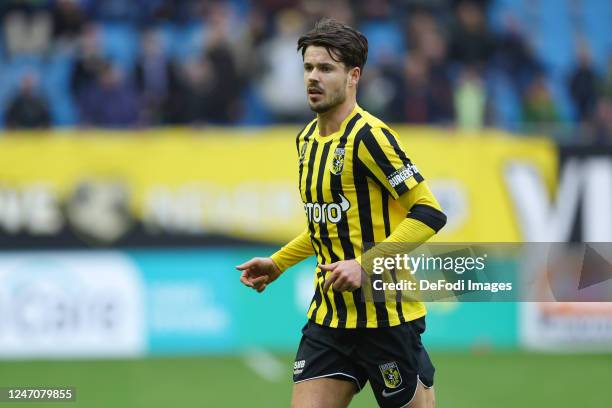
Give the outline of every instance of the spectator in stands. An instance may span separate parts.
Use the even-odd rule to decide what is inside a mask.
[[[146,1],[138,0],[132,0],[128,1],[124,0],[96,0],[88,2],[88,14],[92,16],[95,20],[102,21],[121,21],[134,24],[138,22],[142,12],[145,10]]]
[[[301,6],[296,7],[303,12],[306,19],[305,21],[317,21],[322,18],[332,18],[351,26],[355,24],[354,9],[358,9],[359,3],[365,3],[348,0],[334,0],[332,1],[303,1]]]
[[[461,72],[454,91],[454,103],[456,114],[456,123],[458,128],[465,130],[473,131],[481,129],[484,125],[485,121],[486,103],[486,93],[480,71],[478,65],[464,67]]]
[[[417,53],[413,53],[405,57],[403,73],[403,84],[402,91],[396,94],[398,99],[392,104],[400,109],[399,115],[399,119],[407,123],[424,124],[430,122],[432,115],[432,96],[430,90],[430,86],[427,62],[421,54]]]
[[[559,118],[556,106],[547,84],[547,77],[543,74],[538,74],[532,81],[527,88],[523,98],[523,119],[529,129],[540,130],[546,130],[546,127],[551,125],[558,121]]]
[[[260,57],[258,50],[266,40],[268,35],[266,24],[266,17],[265,12],[257,8],[253,8],[246,17],[246,23],[240,29],[235,42],[232,44],[233,48],[238,75],[245,79],[245,82],[255,79],[261,74],[261,66]]]
[[[417,9],[409,15],[407,26],[407,33],[406,31],[407,38],[406,43],[410,45],[411,50],[415,50],[421,53],[427,52],[424,48],[424,37],[431,35],[433,33],[440,33],[440,28],[433,14],[425,9]]]
[[[463,0],[457,5],[456,12],[456,23],[450,34],[450,56],[452,61],[462,64],[475,65],[485,65],[493,54],[495,47],[495,42],[494,37],[488,29],[486,19],[482,9],[479,5],[472,0]]]
[[[177,98],[176,104],[184,105],[183,112],[177,112],[176,120],[199,125],[210,123],[219,124],[227,124],[236,121],[240,113],[238,103],[238,80],[231,55],[226,48],[213,48],[208,50],[203,57],[189,62],[182,69],[180,93]]]
[[[434,29],[424,32],[420,40],[420,49],[427,63],[431,98],[431,105],[432,103],[429,123],[444,124],[451,122],[454,118],[453,93],[452,86],[449,75],[449,68],[447,58],[447,45],[441,33],[436,25]]]
[[[28,72],[22,77],[18,93],[15,96],[9,103],[5,118],[7,128],[11,129],[34,128],[47,128],[50,124],[50,116],[47,101],[41,96],[37,87],[37,78],[35,74]]]
[[[89,25],[84,30],[79,40],[79,48],[70,80],[70,84],[72,95],[79,104],[81,95],[94,85],[101,71],[108,63],[104,57],[100,45],[98,27],[94,25]]]
[[[53,39],[55,43],[61,47],[67,46],[71,48],[77,41],[82,31],[85,24],[85,15],[78,0],[56,0],[55,6],[52,11],[53,23]]]
[[[494,58],[495,63],[495,67],[508,77],[514,85],[517,92],[523,93],[525,89],[531,82],[534,77],[543,70],[542,65],[535,56],[533,50],[530,45],[526,42],[519,22],[513,14],[506,14],[503,18],[503,28],[497,39],[497,46]]]
[[[173,105],[182,107],[181,110],[174,110],[170,120],[175,123],[188,123],[200,125],[209,123],[222,124],[229,124],[238,120],[240,113],[240,92],[242,88],[242,80],[239,76],[232,45],[229,41],[230,27],[230,15],[226,4],[216,3],[206,9],[205,22],[205,43],[202,55],[192,59],[183,65],[179,71],[179,80],[178,91],[174,96]]]
[[[596,144],[603,144],[612,145],[612,52],[608,58],[606,71],[598,84],[598,99],[591,123],[588,127],[592,127],[592,136],[590,142]]]
[[[2,25],[6,50],[9,56],[13,56],[22,54],[41,55],[47,51],[51,35],[50,0],[4,0],[0,6],[0,14],[2,17]]]
[[[214,103],[212,97],[212,93],[214,78],[213,70],[210,61],[205,58],[190,61],[182,67],[181,74],[181,84],[179,96],[177,102],[185,107],[181,111],[177,111],[173,121],[181,123],[203,124],[208,122],[210,108],[210,104]]]
[[[402,72],[389,65],[384,65],[379,67],[375,66],[369,67],[364,70],[360,80],[360,85],[358,91],[358,99],[368,111],[383,120],[391,122],[400,122],[404,121],[404,113],[401,105],[403,93]]]
[[[176,74],[176,67],[164,52],[158,34],[155,30],[151,29],[143,33],[141,45],[141,54],[135,65],[134,76],[141,103],[140,122],[147,125],[154,125],[172,121],[172,115],[166,116],[166,112],[173,112],[169,102],[171,92],[175,92],[178,86]]]
[[[601,98],[598,103],[594,112],[592,123],[592,136],[590,142],[597,145],[612,145],[612,99]]]
[[[123,77],[120,71],[115,67],[107,63],[103,67],[99,72],[94,84],[83,91],[80,100],[81,125],[89,126],[112,127],[130,127],[136,125],[138,121],[138,101],[136,93],[133,88]]]
[[[577,65],[574,70],[570,75],[568,83],[570,96],[577,114],[578,121],[582,123],[588,121],[591,117],[595,107],[597,99],[597,80],[595,71],[592,65],[592,60],[590,52],[586,44],[582,43],[578,48],[577,57]]]
[[[393,11],[391,1],[387,0],[376,0],[372,1],[352,2],[356,10],[356,14],[359,21],[384,21],[390,19]],[[320,3],[325,7],[329,2],[321,1]]]
[[[243,86],[243,78],[239,77],[233,46],[230,39],[232,33],[231,24],[231,11],[226,3],[214,3],[207,9],[206,20],[208,28],[206,35],[206,43],[203,58],[205,62],[210,68],[211,79],[209,93],[211,100],[208,105],[205,121],[219,124],[229,124],[237,121],[241,113],[240,99]]]
[[[605,98],[612,101],[612,53],[610,53],[608,57],[607,67],[605,72],[598,87],[600,95],[600,97]]]
[[[309,117],[310,113],[305,102],[305,94],[302,76],[300,74],[303,70],[301,57],[296,54],[296,44],[299,36],[303,34],[303,15],[295,10],[288,10],[278,13],[276,20],[276,35],[264,44],[259,51],[264,67],[264,75],[258,82],[260,92],[267,106],[275,116],[277,121],[284,122],[291,122],[302,121]]]
[[[193,20],[198,17],[198,3],[201,3],[201,0],[183,0],[179,1],[175,0],[152,0],[152,4],[148,7],[151,19],[166,22],[171,22],[177,24],[184,24]]]

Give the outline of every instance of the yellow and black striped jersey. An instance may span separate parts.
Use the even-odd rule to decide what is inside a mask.
[[[407,215],[407,210],[395,199],[424,180],[417,168],[406,155],[395,132],[379,119],[357,106],[345,120],[337,132],[324,137],[320,136],[316,118],[297,135],[296,143],[299,159],[299,188],[305,211],[311,241],[319,263],[324,264],[360,257],[363,247],[384,240]],[[308,318],[321,325],[344,328],[392,326],[421,317],[427,312],[421,302],[396,301],[378,302],[363,302],[361,289],[351,292],[337,292],[330,287],[327,293],[323,293],[324,273],[317,268],[315,279],[315,293],[308,311]]]

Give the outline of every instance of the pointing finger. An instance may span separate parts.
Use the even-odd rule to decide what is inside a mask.
[[[236,269],[240,270],[244,270],[249,268],[255,265],[258,259],[254,258],[240,265],[236,266]]]
[[[338,276],[338,274],[334,272],[331,272],[325,279],[324,283],[323,292],[323,293],[327,293],[327,290],[328,292],[330,286],[335,282]]]
[[[318,266],[321,270],[326,271],[332,271],[335,269],[339,262],[334,262],[334,263],[322,265],[320,263]]]

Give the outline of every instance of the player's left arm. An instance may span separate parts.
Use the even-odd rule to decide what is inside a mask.
[[[368,251],[367,255],[378,256],[393,253],[398,250],[405,252],[412,250],[428,240],[440,230],[446,224],[446,216],[419,171],[408,158],[394,133],[387,129],[376,128],[371,130],[371,134],[359,141],[358,149],[358,158],[364,170],[373,178],[406,209],[407,215],[383,242],[383,245],[378,245]],[[331,271],[325,281],[324,292],[333,284],[334,289],[339,291],[357,289],[361,284],[361,260],[363,255],[355,260],[347,260],[320,266],[322,270]],[[398,243],[397,247],[389,244],[391,243]]]
[[[429,188],[426,181],[423,180],[409,190],[399,196],[398,200],[407,211],[406,219],[401,222],[384,242],[419,243],[425,242],[442,229],[446,223],[447,219],[434,195]]]

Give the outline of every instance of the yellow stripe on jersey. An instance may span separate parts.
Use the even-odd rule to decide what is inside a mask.
[[[296,147],[299,155],[298,168],[300,192],[304,207],[310,239],[319,263],[323,264],[360,257],[364,247],[375,242],[383,241],[406,216],[407,212],[395,199],[424,180],[418,170],[407,157],[399,142],[396,134],[381,121],[356,106],[353,112],[343,121],[338,132],[324,137],[320,136],[316,120],[309,123],[297,136]],[[361,289],[351,292],[337,292],[330,288],[326,293],[322,291],[325,274],[317,268],[315,279],[315,292],[308,313],[310,319],[321,325],[345,328],[393,326],[425,315],[424,305],[419,302],[403,302],[399,299],[377,302],[364,302]]]

